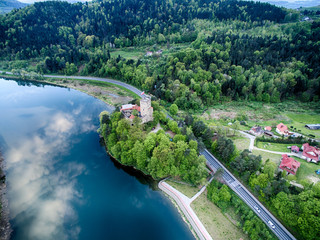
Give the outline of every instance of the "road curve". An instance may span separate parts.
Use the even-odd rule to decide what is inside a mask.
[[[71,76],[53,75],[44,75],[44,77],[51,78],[75,79],[88,80],[92,80],[104,82],[111,83],[120,86],[124,87],[129,90],[133,92],[139,96],[141,96],[141,93],[144,91],[141,91],[138,89],[128,84],[124,83],[120,81],[115,80],[107,78],[90,77],[78,76]]]

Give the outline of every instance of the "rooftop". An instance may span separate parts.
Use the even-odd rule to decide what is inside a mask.
[[[300,166],[301,163],[297,161],[292,158],[290,158],[287,154],[283,154],[282,156],[282,160],[280,164],[279,168],[288,172],[294,175],[295,175],[297,171]]]

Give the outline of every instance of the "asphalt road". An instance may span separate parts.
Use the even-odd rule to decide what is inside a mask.
[[[91,77],[75,76],[70,76],[52,75],[44,75],[44,77],[53,78],[75,79],[90,80],[100,81],[104,82],[111,83],[124,87],[138,95],[141,96],[141,93],[144,91],[141,91],[138,89],[128,84],[124,83],[120,81],[115,80],[106,78]]]
[[[226,182],[231,189],[254,211],[266,224],[275,234],[279,239],[284,240],[295,240],[295,237],[274,217],[254,196],[233,176],[206,148],[201,154],[206,158],[207,164],[211,169],[215,171],[221,168],[224,170],[223,177]],[[140,96],[141,96],[142,91],[128,84],[116,80],[105,78],[90,77],[74,76],[46,75],[43,77],[54,78],[68,78],[88,80],[93,80],[111,83],[124,87]],[[270,220],[275,226],[273,229],[268,223]],[[168,113],[167,116],[169,119],[173,119]],[[259,212],[257,211],[255,207],[259,208]],[[8,72],[7,72],[7,74],[13,74]]]
[[[207,164],[211,169],[215,171],[222,167],[223,171],[223,178],[226,182],[229,187],[252,209],[266,224],[277,237],[282,240],[293,240],[296,238],[267,210],[241,183],[216,159],[211,153],[210,154],[206,148],[201,154],[207,159]],[[273,228],[267,223],[270,221],[276,226]],[[256,209],[258,207],[259,211]]]

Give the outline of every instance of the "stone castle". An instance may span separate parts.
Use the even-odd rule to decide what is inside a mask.
[[[120,110],[124,116],[124,117],[128,119],[133,120],[135,116],[132,114],[134,110],[137,110],[139,114],[138,115],[139,119],[140,117],[142,121],[142,123],[150,122],[148,121],[153,121],[153,108],[151,105],[151,98],[144,96],[140,101],[140,106],[131,104],[122,105],[121,109]]]

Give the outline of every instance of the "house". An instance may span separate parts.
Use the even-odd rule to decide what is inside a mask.
[[[143,124],[144,123],[151,121],[153,121],[153,107],[151,107],[151,100],[150,98],[145,96],[145,97],[140,100],[140,106],[131,104],[122,105],[120,111],[124,116],[126,118],[130,120],[132,120],[136,117],[132,114],[134,110],[138,111],[138,117],[141,118]]]
[[[317,148],[309,145],[309,143],[304,143],[302,147],[303,150],[302,157],[308,161],[309,163],[310,161],[316,163],[320,161],[320,149]]]
[[[311,19],[307,16],[303,18],[302,21],[310,21]]]
[[[306,124],[305,127],[311,130],[320,130],[320,124]]]
[[[260,126],[255,126],[251,128],[249,132],[250,133],[257,136],[262,135],[264,131],[263,130]]]
[[[270,126],[266,126],[264,129],[264,130],[269,131],[273,130],[272,129]]]
[[[280,134],[281,135],[287,136],[291,134],[290,133],[288,130],[287,126],[282,123],[281,123],[277,125],[276,132]]]
[[[292,146],[291,148],[291,152],[299,153],[300,151],[299,147],[297,146]]]
[[[281,162],[279,166],[280,169],[287,171],[287,172],[292,174],[295,175],[297,171],[300,166],[301,163],[297,161],[292,158],[290,158],[287,154],[283,154],[282,157]]]
[[[134,110],[137,110],[138,111],[138,115],[141,116],[141,109],[138,105],[134,104],[136,105],[130,104],[125,104],[127,105],[122,105],[121,110],[120,108],[120,112],[124,115],[124,117],[131,120],[134,119],[134,115],[132,114]]]
[[[145,55],[147,57],[154,55],[153,54],[153,52],[149,51],[147,51]]]

